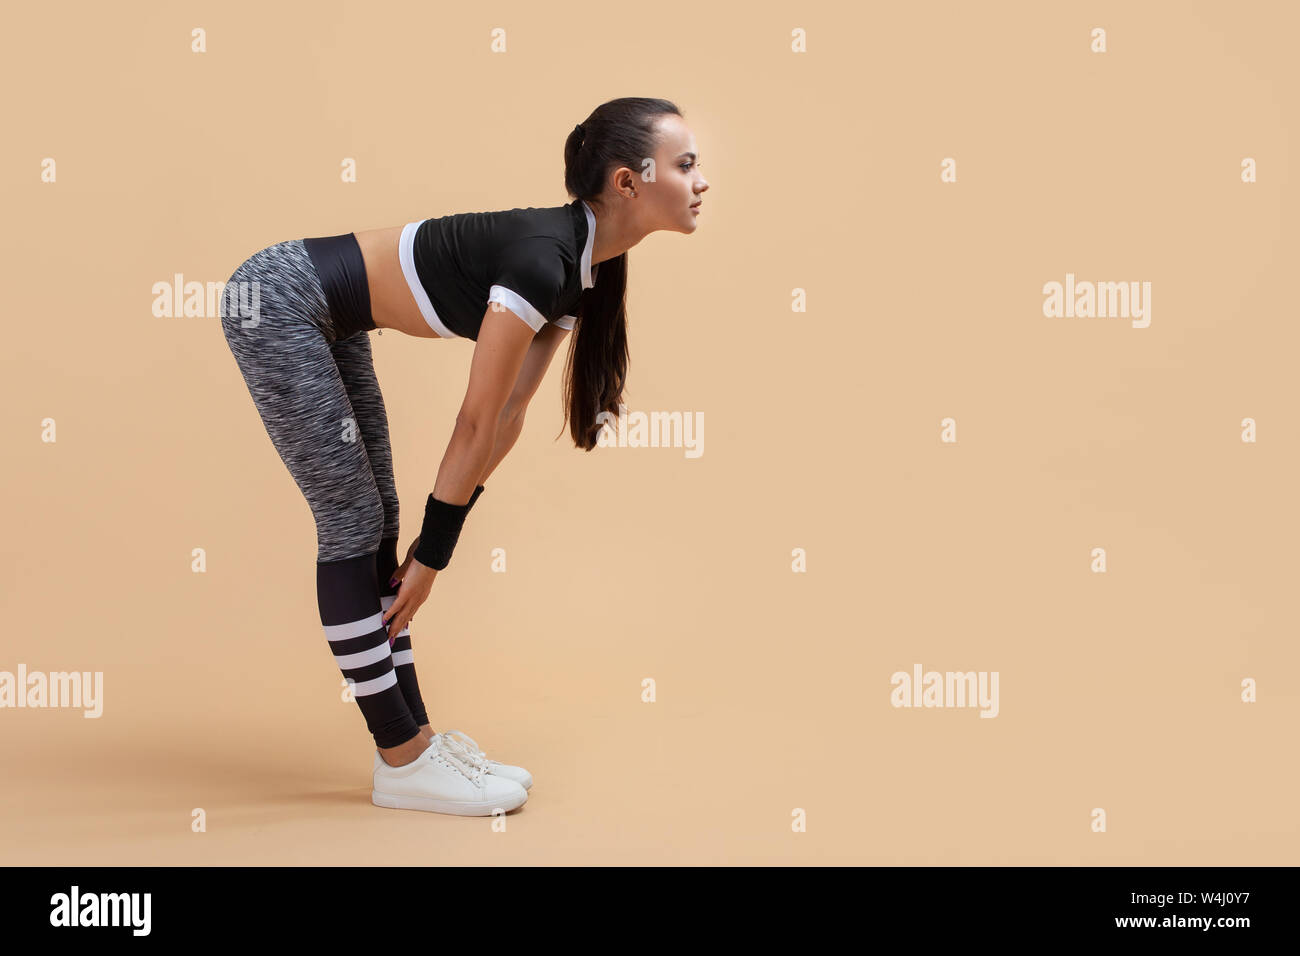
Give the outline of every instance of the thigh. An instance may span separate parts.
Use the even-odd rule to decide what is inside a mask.
[[[316,517],[319,561],[339,560],[377,549],[383,522],[383,509],[365,445],[358,428],[359,421],[328,341],[320,328],[321,315],[329,315],[314,274],[300,272],[300,261],[292,249],[269,255],[273,246],[247,261],[235,275],[260,284],[260,306],[256,323],[236,316],[222,317],[226,338],[270,439]]]
[[[362,331],[331,343],[330,348],[337,368],[368,446],[372,444],[387,446],[389,442],[389,432],[385,405],[374,368],[369,332]]]
[[[349,397],[369,458],[372,470],[383,494],[394,484],[391,444],[385,405],[374,368],[370,337],[368,331],[360,331],[346,338],[335,341],[330,346],[338,372]]]

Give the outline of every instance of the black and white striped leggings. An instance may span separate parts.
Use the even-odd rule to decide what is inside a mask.
[[[374,329],[361,254],[351,234],[325,239],[297,239],[276,243],[250,256],[233,272],[223,292],[221,313],[224,335],[271,441],[309,505],[316,524],[318,603],[327,641],[379,747],[393,747],[414,737],[428,720],[416,680],[408,629],[389,643],[381,612],[390,606],[397,591],[387,583],[397,566],[399,511],[386,412],[373,365],[369,334]]]

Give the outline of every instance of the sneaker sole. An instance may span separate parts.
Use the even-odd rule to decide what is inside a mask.
[[[461,801],[450,801],[410,795],[393,794],[372,790],[372,801],[374,805],[387,808],[417,810],[445,813],[457,815],[491,815],[497,808],[508,812],[524,804],[527,799],[527,791],[523,794],[521,799],[503,801],[497,800],[487,800],[471,802]]]

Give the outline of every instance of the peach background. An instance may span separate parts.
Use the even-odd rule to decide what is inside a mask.
[[[1296,412],[1297,20],[1291,3],[708,4],[620,13],[608,5],[159,3],[145,13],[92,5],[15,7],[0,63],[10,108],[0,165],[7,209],[4,520],[2,669],[104,671],[104,711],[0,709],[0,863],[1293,864],[1297,861]],[[669,448],[575,450],[560,430],[560,356],[535,399],[524,436],[494,477],[413,630],[421,683],[436,727],[466,729],[496,758],[528,766],[537,783],[502,835],[486,819],[384,810],[369,805],[372,742],[330,656],[316,613],[311,513],[268,440],[214,318],[153,318],[153,282],[220,281],[262,246],[457,212],[562,203],[563,137],[598,103],[622,95],[666,96],[685,111],[712,187],[695,235],[653,234],[630,255],[631,409],[704,412],[704,457]],[[462,400],[472,345],[385,334],[371,339],[391,421],[407,548]],[[890,674],[912,668],[1000,671],[1000,715],[890,707]],[[1072,271],[1081,279],[1153,282],[1150,329],[1119,319],[1045,319],[1040,288]],[[1107,28],[1109,53],[1089,52],[1091,27]],[[491,28],[508,30],[508,54],[489,53]],[[1109,573],[1089,572],[1091,548],[1107,548]],[[338,181],[343,157],[357,158],[359,183]],[[1259,183],[1240,183],[1243,156],[1258,160]],[[1242,678],[1258,680],[1259,703],[1239,702]],[[39,182],[44,156],[57,159],[58,184]],[[938,181],[945,156],[958,159],[958,183]],[[508,574],[488,570],[494,547],[508,550]],[[809,53],[789,52],[793,28],[807,29]],[[206,28],[208,53],[190,53],[192,27]],[[794,547],[808,549],[808,574],[790,572]],[[1258,421],[1258,444],[1240,442],[1242,418]],[[1107,809],[1108,832],[1090,832],[1091,808]],[[642,678],[658,681],[658,703],[640,702]],[[958,444],[938,440],[946,416],[957,419]],[[207,833],[190,832],[191,808],[207,810]],[[807,289],[808,313],[790,312],[793,288]],[[44,417],[57,420],[58,443],[39,440]],[[808,811],[808,832],[790,832],[794,807]],[[190,571],[194,547],[206,549],[207,573]]]

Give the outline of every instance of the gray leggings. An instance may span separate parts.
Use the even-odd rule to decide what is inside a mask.
[[[225,336],[273,445],[306,499],[315,520],[319,562],[337,561],[375,552],[383,538],[397,538],[399,516],[386,411],[374,370],[368,331],[337,330],[317,272],[301,238],[274,244],[252,255],[232,274],[223,294],[221,316]]]

